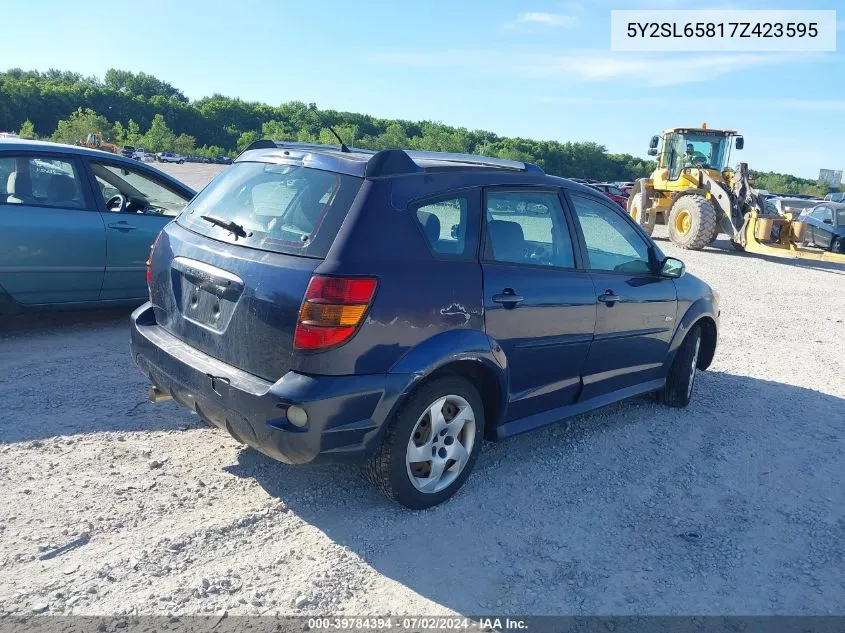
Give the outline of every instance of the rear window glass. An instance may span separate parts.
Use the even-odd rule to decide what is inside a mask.
[[[195,197],[177,221],[192,230],[216,239],[270,251],[315,257],[325,257],[360,187],[362,179],[348,175],[298,166],[252,162],[234,163]],[[235,223],[228,228],[220,224]]]

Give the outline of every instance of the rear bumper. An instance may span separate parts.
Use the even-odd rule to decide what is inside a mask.
[[[131,319],[131,351],[135,363],[156,387],[169,394],[181,405],[197,413],[210,424],[227,431],[236,439],[280,461],[296,464],[309,462],[320,456],[363,458],[376,448],[385,422],[389,420],[398,401],[417,378],[411,374],[387,374],[344,376],[309,376],[290,371],[273,384],[220,361],[191,347],[157,325],[151,304],[146,303],[133,312]],[[286,410],[291,404],[304,408],[308,415],[308,424],[301,429],[287,421]]]

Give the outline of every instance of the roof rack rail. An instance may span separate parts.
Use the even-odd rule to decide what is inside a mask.
[[[250,144],[244,151],[259,149],[287,149],[327,151],[369,155],[365,169],[365,177],[382,177],[390,175],[417,173],[425,170],[424,161],[439,163],[453,163],[457,166],[477,166],[543,174],[543,170],[535,164],[521,161],[471,154],[395,149],[387,149],[379,151],[350,147],[348,152],[344,152],[339,145],[289,141],[275,141],[267,139],[260,139]]]
[[[414,150],[404,152],[413,160],[428,160],[446,162],[452,162],[509,169],[521,171],[536,172],[543,173],[540,167],[534,164],[520,161],[474,154],[421,151]]]
[[[244,151],[259,149],[273,149],[277,148],[282,149],[286,148],[290,149],[334,151],[340,152],[343,151],[340,145],[325,144],[317,143],[290,141],[276,141],[268,139],[259,139],[250,144]],[[371,150],[349,147],[350,153],[357,153],[376,154]]]

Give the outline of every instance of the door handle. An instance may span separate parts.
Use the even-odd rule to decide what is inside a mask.
[[[523,297],[516,294],[511,288],[505,288],[502,293],[493,295],[492,301],[503,305],[505,309],[512,309],[518,306],[518,304],[524,301]]]
[[[108,227],[117,230],[126,231],[134,230],[138,227],[131,225],[124,221],[120,221],[122,222],[112,223],[108,224]]]
[[[622,297],[618,295],[611,289],[607,289],[604,294],[598,296],[598,301],[602,302],[609,306],[622,301]]]

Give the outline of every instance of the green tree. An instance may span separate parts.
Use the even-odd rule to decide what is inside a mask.
[[[236,145],[238,152],[242,152],[252,143],[260,138],[261,138],[258,132],[254,131],[249,131],[242,133],[239,137]]]
[[[192,155],[195,153],[196,141],[194,137],[183,133],[174,139],[173,148],[176,153],[186,156]]]
[[[140,144],[142,137],[139,126],[133,119],[129,119],[126,134],[126,140],[127,144],[136,147]]]
[[[85,140],[89,134],[99,134],[105,141],[113,136],[112,126],[104,116],[99,115],[90,108],[77,108],[68,119],[60,120],[52,137],[53,141],[73,144]]]
[[[119,145],[122,146],[126,144],[126,131],[123,126],[119,121],[115,121],[113,128],[114,142]]]
[[[174,147],[175,136],[166,123],[162,114],[156,114],[149,129],[143,136],[140,142],[145,149],[152,152],[171,151]]]
[[[22,125],[18,133],[19,136],[23,139],[36,139],[37,137],[33,123],[27,119]]]

